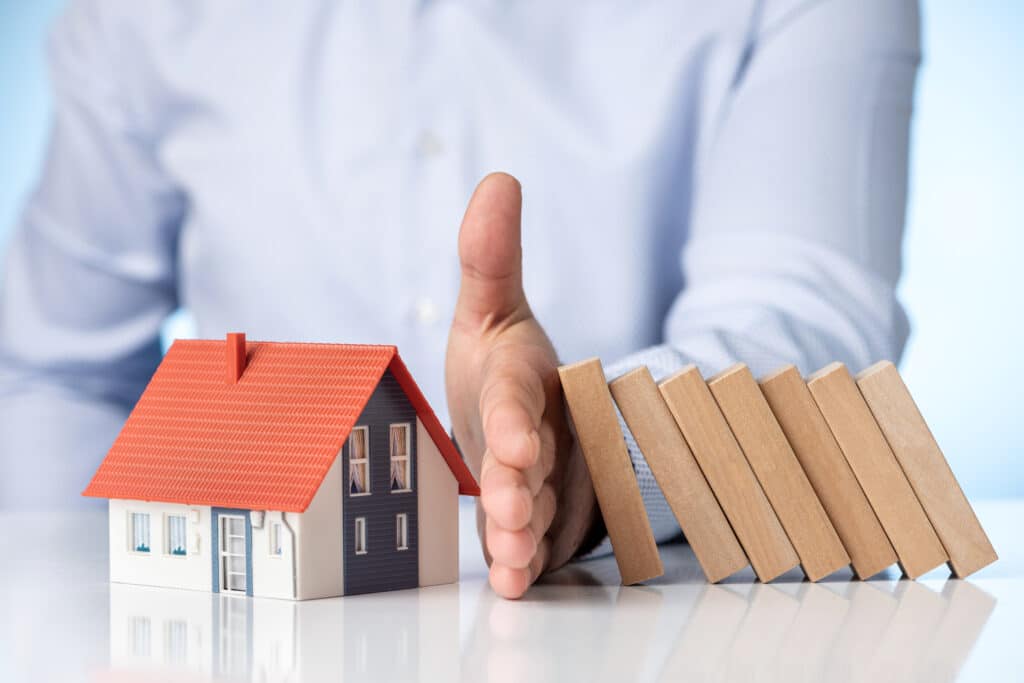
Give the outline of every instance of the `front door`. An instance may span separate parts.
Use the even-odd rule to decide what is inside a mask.
[[[252,595],[251,577],[253,572],[250,554],[251,544],[251,527],[247,512],[240,510],[214,509],[213,513],[214,549],[214,591],[231,594]]]

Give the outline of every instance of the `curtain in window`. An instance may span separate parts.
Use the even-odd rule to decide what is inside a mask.
[[[350,438],[350,458],[357,459],[361,459],[366,458],[366,430],[357,428],[352,431]]]
[[[186,555],[186,517],[182,515],[172,515],[168,517],[168,553],[172,555],[182,556]]]
[[[349,438],[350,468],[350,493],[363,493],[367,491],[368,466],[367,453],[367,430],[358,428],[353,430]]]
[[[390,429],[391,481],[391,489],[395,491],[408,489],[409,470],[408,431],[407,425],[392,425]]]
[[[391,457],[394,458],[404,456],[408,454],[407,434],[408,430],[406,425],[392,425],[390,428]]]
[[[149,513],[131,513],[132,529],[132,547],[137,552],[150,552],[150,546]]]

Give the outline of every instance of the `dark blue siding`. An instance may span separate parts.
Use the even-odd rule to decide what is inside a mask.
[[[417,475],[416,412],[391,372],[386,371],[355,425],[368,427],[370,496],[351,496],[349,484],[349,444],[344,445],[342,468],[344,498],[343,507],[343,536],[344,590],[347,595],[418,587],[417,490]],[[390,459],[389,428],[392,423],[409,423],[412,492],[392,493],[390,489]],[[396,547],[396,515],[406,513],[408,520],[408,549],[399,551]],[[355,520],[358,516],[366,519],[367,553],[355,555]]]

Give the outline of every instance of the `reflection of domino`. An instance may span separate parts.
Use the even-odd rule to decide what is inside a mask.
[[[756,382],[744,364],[736,365],[706,382],[692,365],[656,386],[647,368],[637,369],[611,382],[610,391],[710,582],[719,581],[750,562],[759,579],[766,582],[799,564],[813,582],[850,563],[858,578],[866,579],[896,562],[913,579],[946,562],[957,577],[966,576],[997,560],[996,554],[894,365],[884,360],[861,373],[855,381],[841,363],[830,364],[804,381],[791,365]],[[559,369],[568,402],[623,577],[658,576],[661,567],[618,424],[598,359]]]
[[[663,575],[663,568],[645,511],[640,491],[624,441],[600,361],[596,358],[559,368],[562,387],[579,444],[590,473],[596,496],[609,536],[624,585],[634,584]]]

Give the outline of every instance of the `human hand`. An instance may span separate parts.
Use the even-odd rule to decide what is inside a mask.
[[[549,338],[531,312],[522,285],[521,212],[521,187],[513,177],[498,172],[483,178],[470,200],[457,240],[463,278],[447,346],[446,389],[455,438],[482,489],[478,505],[478,530],[490,570],[489,579],[494,591],[507,598],[519,598],[542,573],[568,563],[599,519],[593,487],[579,450],[568,428],[557,370],[559,362]]]

